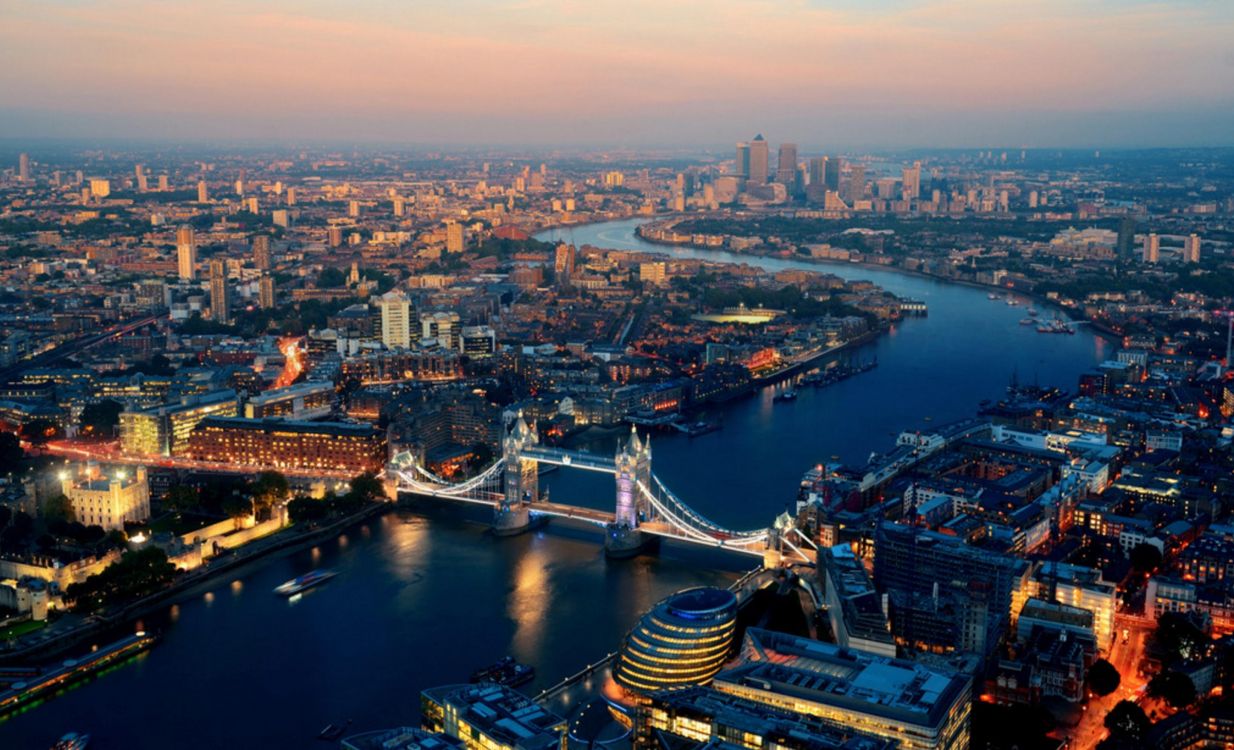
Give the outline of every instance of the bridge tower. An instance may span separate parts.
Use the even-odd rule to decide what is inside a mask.
[[[651,459],[650,436],[644,441],[639,438],[636,427],[632,425],[630,439],[617,450],[615,458],[616,501],[615,520],[606,526],[605,545],[606,555],[615,558],[631,557],[640,553],[648,544],[648,536],[637,527],[650,517],[651,509],[638,485],[651,488]]]
[[[792,517],[786,512],[782,512],[776,519],[772,527],[769,531],[763,557],[763,567],[770,570],[787,566],[784,541],[793,528],[795,523]]]
[[[531,526],[530,505],[538,499],[538,462],[533,458],[524,458],[523,451],[539,443],[538,435],[534,429],[528,426],[521,411],[513,427],[507,430],[503,440],[504,472],[504,495],[495,510],[493,525],[494,532],[502,536],[519,534]]]

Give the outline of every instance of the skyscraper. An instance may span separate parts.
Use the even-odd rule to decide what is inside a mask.
[[[270,236],[262,234],[254,236],[252,244],[254,264],[259,270],[266,271],[270,270],[271,266],[270,243]]]
[[[27,153],[21,153],[19,156],[19,163],[18,176],[20,181],[25,182],[29,180],[30,172],[30,161]]]
[[[769,175],[769,145],[760,133],[749,143],[749,167],[748,180],[756,184],[767,184]]]
[[[1132,216],[1126,215],[1120,220],[1117,237],[1117,254],[1120,259],[1127,260],[1131,260],[1136,228],[1136,221]]]
[[[824,183],[829,190],[838,192],[840,183],[840,177],[842,166],[842,160],[838,157],[827,157],[825,167]]]
[[[865,167],[862,165],[852,165],[849,174],[847,198],[850,205],[856,201],[864,199],[865,195]]]
[[[190,281],[196,279],[196,258],[195,235],[194,229],[190,226],[184,225],[177,230],[177,253],[178,275],[180,279]]]
[[[446,241],[446,251],[449,253],[461,253],[465,250],[466,244],[466,236],[465,229],[462,224],[456,221],[452,221],[447,224]]]
[[[1199,263],[1201,255],[1201,240],[1197,234],[1192,233],[1184,240],[1183,253],[1183,260],[1187,263]]]
[[[827,161],[827,157],[823,156],[821,157],[813,157],[809,159],[808,168],[808,176],[810,185],[824,185]]]
[[[904,200],[908,201],[917,200],[920,196],[921,172],[921,165],[920,161],[915,161],[912,167],[907,167],[902,170],[902,196]]]
[[[558,285],[567,285],[574,273],[576,252],[575,246],[567,243],[559,243],[555,250],[555,255],[554,266],[556,281]]]
[[[1148,233],[1143,240],[1142,257],[1142,262],[1154,264],[1159,263],[1160,255],[1160,249],[1159,238],[1156,233]]]
[[[396,290],[389,292],[381,297],[379,301],[381,313],[381,329],[382,341],[385,346],[391,348],[409,348],[411,343],[410,332],[410,302],[406,295]]]
[[[230,290],[228,284],[226,258],[216,257],[210,260],[210,311],[212,320],[223,325],[231,323],[230,312]]]
[[[199,180],[197,184],[197,203],[209,203],[208,188],[207,183],[203,180]]]
[[[786,186],[790,194],[795,193],[797,168],[797,148],[795,143],[782,143],[779,148],[777,166],[776,181]]]
[[[274,278],[268,273],[264,273],[259,280],[259,305],[261,309],[272,309],[275,305],[275,293]]]
[[[739,142],[736,147],[736,153],[735,166],[736,176],[742,179],[746,179],[749,177],[750,163],[750,147],[748,142]]]

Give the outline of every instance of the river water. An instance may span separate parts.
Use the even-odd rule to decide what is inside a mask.
[[[465,679],[471,671],[508,653],[539,668],[535,688],[546,686],[608,652],[642,611],[668,593],[688,586],[727,583],[753,560],[666,545],[657,556],[618,562],[605,561],[597,537],[555,525],[522,537],[494,539],[473,511],[427,507],[421,512],[401,511],[367,523],[316,549],[262,562],[214,585],[145,624],[164,634],[149,654],[0,724],[0,749],[45,748],[66,730],[91,732],[93,748],[309,747],[322,726],[353,719],[356,731],[417,722],[420,689]],[[676,435],[653,438],[653,468],[673,491],[700,512],[733,528],[763,527],[793,499],[803,470],[822,460],[864,461],[871,451],[887,449],[899,430],[971,416],[979,400],[1001,396],[1014,371],[1022,381],[1073,387],[1078,374],[1113,353],[1114,346],[1081,327],[1076,336],[1046,336],[1018,323],[1026,308],[988,300],[984,290],[843,264],[825,265],[651,245],[632,234],[639,221],[622,221],[546,233],[541,238],[761,265],[767,269],[810,268],[874,282],[898,294],[926,300],[930,316],[900,323],[887,336],[846,355],[862,361],[877,356],[879,368],[825,389],[803,389],[795,402],[773,404],[771,388],[717,410],[723,429],[697,438]],[[562,470],[544,476],[555,501],[605,507],[613,501],[612,479]],[[270,594],[274,585],[315,567],[335,568],[340,576],[294,603]],[[611,450],[612,441],[596,443],[595,450]]]

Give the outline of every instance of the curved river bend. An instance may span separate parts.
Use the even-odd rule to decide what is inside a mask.
[[[146,623],[163,631],[162,642],[138,660],[0,724],[0,748],[44,748],[67,730],[90,732],[93,747],[134,749],[172,746],[182,749],[310,746],[322,725],[352,719],[356,731],[417,722],[420,689],[466,678],[471,671],[509,653],[538,667],[536,687],[545,686],[611,650],[641,612],[672,591],[694,585],[725,583],[751,561],[665,545],[659,556],[608,564],[596,540],[559,527],[512,539],[496,539],[464,512],[441,508],[424,517],[401,512],[372,521],[315,550],[259,563]],[[854,355],[879,358],[879,368],[826,389],[803,389],[797,401],[773,405],[771,389],[723,408],[723,429],[697,438],[655,437],[654,468],[676,493],[705,515],[736,528],[765,526],[794,497],[801,474],[808,466],[834,456],[853,463],[889,446],[893,435],[928,418],[941,422],[971,415],[980,400],[1001,395],[1013,370],[1024,380],[1073,387],[1078,374],[1114,350],[1082,327],[1076,336],[1043,336],[1018,323],[1025,309],[990,301],[983,290],[839,264],[824,265],[650,245],[633,236],[636,220],[542,233],[541,238],[763,266],[825,270],[849,278],[866,278],[896,293],[928,301],[930,317],[908,320]],[[610,483],[560,470],[544,477],[555,499],[603,507],[613,501]],[[316,566],[338,569],[339,577],[292,604],[271,594],[273,586]]]

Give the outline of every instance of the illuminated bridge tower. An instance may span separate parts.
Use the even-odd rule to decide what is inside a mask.
[[[529,529],[531,522],[530,505],[538,499],[538,464],[535,459],[523,457],[524,450],[538,444],[538,436],[534,429],[529,427],[520,412],[513,428],[507,431],[503,441],[505,471],[504,476],[504,495],[495,510],[493,525],[494,532],[499,535],[513,535]]]
[[[626,444],[619,449],[615,457],[616,503],[614,522],[606,527],[605,542],[606,553],[609,557],[618,558],[635,556],[647,546],[648,538],[639,528],[640,523],[648,518],[650,510],[638,485],[650,489],[651,479],[651,460],[650,437],[645,442],[640,440],[636,428],[632,425],[630,438]]]

